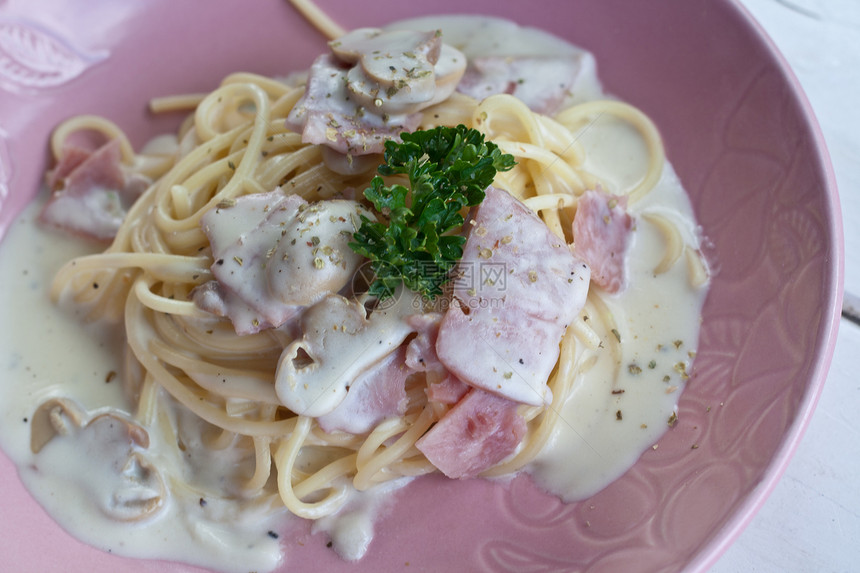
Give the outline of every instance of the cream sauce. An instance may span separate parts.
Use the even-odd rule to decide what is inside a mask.
[[[35,226],[36,205],[30,207],[12,228],[0,248],[0,291],[5,299],[0,316],[3,323],[20,327],[0,329],[0,343],[6,366],[0,392],[0,446],[18,466],[23,481],[32,494],[62,526],[93,546],[130,556],[176,560],[224,571],[271,570],[282,561],[281,548],[269,531],[284,531],[285,510],[243,508],[235,500],[200,499],[172,486],[155,515],[138,522],[117,522],[100,509],[112,503],[103,496],[142,495],[126,488],[115,459],[99,459],[97,447],[80,454],[86,444],[64,437],[51,440],[37,455],[30,452],[30,418],[39,404],[52,397],[70,397],[90,413],[109,406],[133,415],[134,408],[111,373],[123,371],[116,331],[85,324],[70,308],[58,308],[50,302],[47,292],[54,273],[62,263],[90,248]],[[688,245],[698,246],[699,235],[686,194],[668,163],[658,187],[630,209],[638,221],[629,259],[627,290],[605,299],[622,341],[620,356],[598,352],[589,371],[576,381],[571,397],[561,410],[562,424],[528,470],[547,490],[569,501],[594,494],[625,472],[668,429],[667,422],[677,405],[696,344],[705,290],[691,287],[683,259],[664,275],[652,275],[664,252],[662,235],[638,215],[655,211],[675,222]],[[444,39],[469,55],[533,55],[559,53],[581,54],[583,65],[571,101],[589,100],[602,94],[592,56],[556,38],[491,18],[422,18],[419,27],[444,30]],[[646,150],[635,131],[607,119],[595,123],[581,139],[588,153],[588,168],[600,176],[610,191],[621,191],[632,186],[645,170]],[[328,532],[338,553],[346,559],[359,559],[373,538],[373,517],[391,497],[392,484],[353,499],[338,516],[317,521],[314,529]],[[204,490],[237,472],[231,456],[202,456],[181,460],[157,443],[166,439],[155,424],[150,430],[149,461],[167,475],[180,475]],[[202,439],[190,423],[188,440]]]
[[[604,299],[622,340],[620,356],[614,357],[611,352],[597,352],[595,364],[577,380],[561,414],[561,423],[551,441],[541,452],[528,470],[544,488],[569,501],[583,499],[599,491],[626,472],[646,449],[652,446],[669,427],[668,421],[674,412],[693,359],[698,338],[699,319],[705,291],[691,286],[684,256],[666,273],[655,276],[653,270],[660,263],[664,250],[662,233],[641,218],[637,218],[634,243],[628,254],[628,288],[622,292]],[[662,215],[669,211],[688,244],[698,245],[697,232],[686,195],[668,163],[657,186],[630,210],[636,216],[659,209]],[[615,334],[603,333],[604,344],[608,347]]]
[[[2,323],[20,327],[0,329],[0,347],[7,367],[0,390],[0,403],[3,409],[0,425],[0,447],[17,464],[23,484],[62,527],[95,547],[118,554],[142,558],[176,560],[225,571],[271,570],[282,561],[280,545],[268,532],[283,530],[283,511],[248,510],[236,501],[184,496],[179,488],[170,491],[157,514],[139,521],[119,521],[108,516],[115,501],[134,494],[116,466],[118,456],[90,440],[83,434],[52,438],[37,455],[30,452],[30,418],[40,403],[52,397],[71,397],[84,411],[97,412],[112,409],[130,414],[135,412],[116,373],[122,372],[123,335],[114,328],[85,323],[67,304],[62,309],[52,304],[47,293],[55,273],[65,261],[92,251],[91,246],[41,228],[35,222],[39,207],[33,203],[14,224],[0,247],[0,290],[4,297]],[[150,462],[165,474],[184,476],[204,490],[234,469],[234,460],[222,455],[180,460],[158,444],[166,440],[156,424],[149,429],[152,446],[145,452]]]

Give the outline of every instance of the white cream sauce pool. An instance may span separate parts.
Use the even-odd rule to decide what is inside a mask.
[[[30,419],[41,402],[54,397],[71,398],[87,411],[97,413],[110,408],[132,414],[133,410],[115,373],[122,372],[124,337],[117,329],[84,323],[69,309],[61,309],[50,302],[48,291],[55,272],[69,259],[89,252],[86,244],[54,232],[44,230],[35,223],[39,205],[30,205],[12,227],[0,247],[0,295],[2,299],[0,349],[4,370],[0,393],[0,447],[16,464],[25,487],[62,527],[91,545],[112,553],[142,558],[184,561],[216,570],[235,571],[271,570],[281,562],[281,548],[268,531],[281,531],[282,514],[243,511],[233,502],[184,497],[176,492],[167,495],[164,509],[152,519],[119,521],[110,517],[118,501],[136,494],[133,484],[125,483],[112,466],[116,460],[102,443],[88,441],[84,432],[76,432],[78,439],[53,439],[36,455],[30,451]],[[165,451],[153,446],[150,458],[157,468],[176,467],[180,462],[164,455]],[[231,459],[212,466],[212,476],[224,471]],[[154,446],[158,441],[157,428],[148,428]],[[178,469],[172,475],[183,475]]]
[[[272,570],[283,561],[279,541],[269,532],[284,531],[285,512],[275,510],[241,511],[238,503],[227,501],[204,503],[174,490],[166,495],[165,509],[149,520],[120,522],[107,516],[118,499],[141,491],[125,491],[110,469],[117,461],[106,457],[85,441],[52,440],[37,455],[30,452],[30,419],[39,404],[52,397],[70,397],[91,413],[110,406],[132,414],[134,410],[112,373],[122,371],[122,336],[111,330],[84,324],[71,310],[58,308],[49,301],[48,290],[54,273],[66,261],[87,251],[87,244],[40,229],[35,223],[38,206],[32,205],[12,227],[0,248],[0,353],[3,375],[0,385],[0,447],[16,464],[28,490],[66,530],[97,548],[128,556],[176,560],[224,571]],[[587,374],[576,380],[572,395],[560,411],[561,422],[546,448],[527,469],[544,488],[566,500],[582,499],[598,491],[623,474],[668,428],[667,421],[676,408],[695,350],[705,289],[692,287],[684,259],[663,275],[652,274],[664,254],[663,236],[640,215],[657,212],[677,225],[685,242],[695,248],[700,239],[687,196],[668,162],[657,188],[630,208],[637,221],[634,241],[628,256],[628,289],[605,299],[623,344],[620,357],[602,351]],[[575,102],[601,96],[593,57],[555,38],[493,19],[439,18],[418,20],[423,29],[444,28],[444,38],[469,55],[581,53],[584,71],[573,89]],[[620,191],[633,185],[645,169],[647,150],[634,130],[603,117],[580,136],[589,156],[588,168],[603,179],[609,191]],[[337,518],[322,519],[315,528],[328,531],[343,558],[360,558],[373,538],[373,516],[390,493],[391,486],[356,500]],[[152,447],[152,463],[176,467],[180,462]],[[230,471],[230,459],[219,462],[211,457],[213,476]],[[159,438],[156,428],[150,431],[154,444]]]

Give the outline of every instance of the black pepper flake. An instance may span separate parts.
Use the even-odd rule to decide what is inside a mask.
[[[621,420],[623,419],[621,410],[617,410],[616,413],[616,420]]]
[[[23,418],[23,423],[28,423],[28,418],[26,417]]]
[[[331,541],[330,541],[326,543],[326,547],[328,548],[331,548],[333,546],[333,542]]]
[[[201,507],[205,507],[207,504],[207,502],[202,496],[199,500],[199,504]]]
[[[92,285],[93,289],[97,289],[99,288],[99,284],[96,282],[95,281]]]
[[[278,539],[279,535],[275,532],[271,530],[270,529],[267,533],[268,536],[273,539]]]
[[[611,393],[614,395],[619,395],[625,393],[625,390],[623,389],[616,389],[611,391]]]
[[[219,266],[224,264],[224,260],[222,259],[218,259],[215,263],[216,265],[220,265]]]
[[[519,364],[524,364],[524,362],[522,358],[521,358],[518,360]]]

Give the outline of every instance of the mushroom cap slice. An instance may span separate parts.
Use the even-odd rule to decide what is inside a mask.
[[[87,457],[86,470],[78,479],[88,483],[96,475],[100,476],[91,487],[97,504],[107,516],[122,521],[136,521],[146,519],[154,515],[164,506],[167,495],[165,483],[157,467],[149,460],[146,451],[150,443],[149,434],[145,428],[118,412],[104,412],[92,417],[72,400],[65,398],[52,398],[42,403],[33,414],[31,422],[31,450],[37,455],[52,439],[70,440],[75,452]]]
[[[467,59],[463,54],[451,46],[443,44],[440,49],[440,55],[435,65],[427,67],[413,66],[406,71],[401,78],[390,85],[379,81],[367,72],[363,66],[356,65],[347,71],[347,88],[358,103],[369,109],[374,109],[389,114],[411,114],[445,100],[452,94],[466,69]],[[390,66],[404,65],[403,61],[393,61]]]
[[[280,402],[296,414],[317,417],[330,412],[343,401],[351,384],[357,377],[397,348],[415,330],[405,318],[416,313],[420,305],[420,296],[402,287],[395,294],[395,303],[383,309],[378,308],[367,318],[363,304],[337,295],[329,295],[307,311],[302,319],[303,337],[287,346],[282,353],[276,373],[276,391]]]
[[[327,293],[338,292],[349,283],[358,267],[364,259],[349,247],[353,234],[361,224],[361,216],[376,221],[376,216],[359,203],[351,200],[325,200],[301,206],[293,218],[285,222],[279,239],[265,266],[267,288],[272,297],[284,304],[300,306],[311,306]]]
[[[40,404],[31,417],[31,433],[30,448],[33,453],[39,453],[46,444],[58,435],[65,436],[69,435],[76,429],[82,427],[85,416],[85,412],[74,402],[65,398],[52,398]]]
[[[365,71],[369,77],[385,87],[394,86],[401,82],[424,72],[431,72],[438,59],[442,42],[438,32],[424,32],[408,30],[386,31],[376,28],[359,28],[330,43],[331,52],[342,61],[349,64],[359,64]]]
[[[415,113],[421,109],[444,100],[453,92],[466,67],[466,57],[457,50],[442,43],[439,31],[385,30],[374,28],[362,28],[353,31],[330,43],[332,54],[343,63],[351,66],[347,73],[347,88],[361,106],[391,115]]]

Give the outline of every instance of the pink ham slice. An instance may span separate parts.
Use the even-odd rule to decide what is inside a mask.
[[[626,286],[626,255],[633,229],[633,219],[626,211],[626,197],[620,197],[598,190],[589,190],[579,198],[573,224],[575,251],[591,268],[593,281],[608,292],[617,293]]]
[[[405,363],[406,347],[401,346],[361,375],[350,385],[346,397],[334,410],[317,418],[320,427],[327,432],[342,431],[354,434],[364,434],[370,432],[374,427],[387,418],[401,415],[406,411],[407,401],[405,382],[411,371]]]
[[[479,100],[497,94],[511,94],[519,99],[535,112],[549,115],[557,111],[571,91],[581,69],[580,57],[574,56],[543,57],[539,56],[489,56],[470,59],[465,73],[456,90]]]
[[[454,281],[454,302],[442,320],[436,346],[439,359],[449,371],[468,384],[521,403],[540,405],[551,402],[551,394],[546,383],[559,355],[559,343],[568,325],[584,305],[589,282],[589,268],[573,255],[565,242],[555,236],[535,214],[505,191],[488,187],[485,199],[475,214],[463,256],[456,269]]]
[[[301,133],[303,142],[324,145],[344,154],[361,155],[383,152],[385,140],[397,139],[402,131],[415,131],[421,120],[421,114],[382,116],[363,111],[346,89],[347,72],[350,66],[340,63],[333,55],[322,55],[315,60],[310,70],[305,93],[294,107],[287,119],[287,127]]]
[[[460,401],[470,388],[469,386],[454,375],[448,374],[441,380],[437,382],[431,382],[428,386],[426,392],[428,400],[445,404],[454,404]]]
[[[53,193],[40,214],[40,222],[83,236],[102,241],[109,241],[115,236],[125,217],[128,209],[151,183],[147,178],[136,174],[127,174],[121,164],[121,153],[118,140],[111,140],[93,150],[67,144],[57,166],[47,179]]]
[[[298,314],[300,308],[283,306],[280,309],[280,316],[276,318],[277,325],[264,318],[262,313],[247,303],[235,292],[224,286],[216,280],[212,280],[197,287],[192,291],[192,299],[197,307],[216,316],[229,318],[232,323],[237,334],[252,334],[262,330],[276,327]]]
[[[47,180],[50,190],[60,190],[65,184],[64,182],[76,168],[93,155],[96,148],[87,148],[72,144],[66,143],[63,148],[61,157],[55,168],[49,172]]]
[[[416,446],[432,464],[448,477],[454,479],[472,478],[501,461],[514,452],[526,431],[526,425],[522,417],[516,413],[517,403],[478,389],[473,389],[450,410],[421,438],[416,442]]]
[[[440,323],[443,316],[438,313],[433,312],[422,314],[417,314],[406,318],[407,323],[416,330],[416,335],[407,345],[405,358],[407,366],[417,372],[444,372],[444,365],[440,362],[436,352],[436,344]]]
[[[447,372],[446,368],[437,355],[436,347],[442,315],[434,312],[410,316],[407,320],[416,330],[416,335],[408,344],[406,348],[406,363],[414,372],[423,372],[428,374],[426,393],[428,400],[446,404],[456,404],[468,391],[470,387],[455,376]]]
[[[545,384],[558,358],[560,339],[564,332],[564,326],[537,319],[510,304],[501,311],[491,312],[473,308],[467,315],[460,306],[450,308],[443,321],[436,348],[440,358],[450,371],[467,383],[518,402],[537,405],[551,402],[551,393]]]

